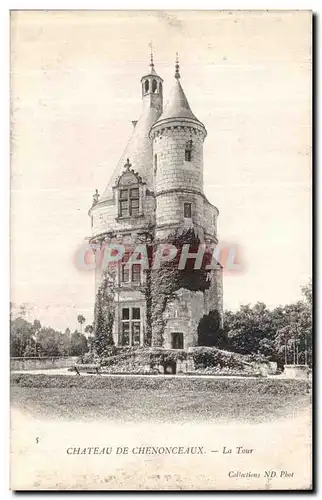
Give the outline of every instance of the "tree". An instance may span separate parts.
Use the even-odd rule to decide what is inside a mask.
[[[277,307],[271,310],[262,303],[257,303],[253,307],[249,305],[243,306],[236,312],[226,311],[224,315],[224,329],[228,337],[231,349],[242,354],[261,354],[277,362],[281,368],[286,363],[312,363],[312,285],[310,281],[306,286],[302,287],[302,292],[304,299],[292,304]]]
[[[306,285],[301,288],[302,294],[303,295],[305,299],[307,304],[311,307],[312,307],[312,294],[313,296],[312,289],[312,280],[310,279],[307,285]]]
[[[114,295],[115,269],[105,271],[102,281],[98,290],[95,304],[94,317],[94,348],[97,354],[101,355],[108,346],[114,345],[113,333],[114,316],[115,312]]]
[[[89,334],[93,333],[94,328],[93,327],[93,326],[89,324],[89,326],[88,324],[85,328],[85,332]]]
[[[264,303],[259,302],[252,307],[248,305],[241,306],[237,312],[226,311],[224,315],[224,329],[228,337],[231,349],[242,354],[261,354],[268,357],[273,360],[276,360],[276,353],[274,341],[277,329],[285,324],[283,310],[283,308],[277,308],[272,311],[268,309]]]
[[[77,316],[77,320],[80,325],[81,332],[82,334],[82,326],[84,322],[85,324],[86,318],[82,315],[81,314]]]
[[[106,304],[104,304],[104,296],[101,289],[99,289],[97,295],[95,307],[95,319],[94,330],[95,334],[94,343],[94,348],[98,355],[101,355],[108,346],[114,345],[112,331],[114,319],[114,314],[111,310],[106,308]]]
[[[10,355],[13,357],[21,357],[25,356],[25,352],[29,356],[31,352],[34,352],[35,345],[34,334],[34,329],[32,324],[23,318],[19,317],[11,321],[10,330]]]
[[[306,286],[302,287],[302,293],[304,296],[304,300],[298,302],[284,307],[284,314],[285,324],[277,330],[277,334],[275,340],[276,349],[280,357],[284,357],[284,363],[299,364],[312,364],[312,285],[310,281]]]
[[[214,346],[222,349],[227,348],[228,343],[228,339],[226,334],[221,326],[221,318],[219,312],[216,310],[211,310],[208,314],[204,315],[200,320],[198,327],[198,345],[203,346]]]
[[[40,352],[42,356],[55,357],[61,355],[58,343],[57,332],[51,328],[47,328],[43,327],[38,337],[39,347]]]
[[[76,331],[75,330],[71,337],[71,347],[70,352],[71,356],[80,356],[88,352],[88,346],[86,337],[81,333]]]

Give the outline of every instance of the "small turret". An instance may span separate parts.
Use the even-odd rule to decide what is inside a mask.
[[[155,70],[152,50],[151,48],[150,65],[150,71],[147,75],[143,76],[141,80],[142,90],[142,97],[144,101],[148,101],[151,107],[155,107],[157,109],[162,113],[163,99],[163,79],[157,74]]]

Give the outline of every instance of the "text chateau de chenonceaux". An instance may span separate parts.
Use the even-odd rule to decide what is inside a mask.
[[[193,113],[180,82],[180,70],[177,57],[173,86],[167,105],[163,106],[163,79],[156,73],[152,54],[149,72],[141,78],[142,111],[138,120],[133,122],[133,133],[118,164],[116,172],[100,196],[96,190],[90,212],[92,233],[90,243],[96,249],[106,245],[112,246],[120,243],[125,248],[125,252],[109,274],[108,282],[104,287],[105,271],[96,264],[96,310],[101,300],[103,311],[107,302],[113,318],[111,330],[114,346],[157,346],[174,349],[185,349],[198,345],[197,329],[200,319],[211,311],[217,311],[222,319],[223,312],[222,267],[218,264],[207,274],[206,285],[202,287],[203,271],[190,272],[190,277],[177,280],[179,289],[174,289],[172,276],[156,271],[147,272],[139,259],[132,259],[131,249],[139,244],[170,241],[198,241],[199,246],[213,246],[217,244],[217,220],[219,211],[205,196],[203,186],[203,144],[207,134],[206,128]]]

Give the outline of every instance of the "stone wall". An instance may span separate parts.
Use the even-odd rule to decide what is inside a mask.
[[[197,330],[200,319],[203,315],[205,306],[204,295],[202,291],[194,292],[185,289],[181,289],[176,293],[177,299],[169,303],[164,313],[165,326],[164,333],[164,342],[163,346],[168,349],[172,348],[172,333],[177,332],[182,332],[184,341],[183,349],[198,345],[198,339]]]
[[[142,200],[142,211],[143,215],[129,218],[129,217],[122,219],[118,218],[118,207],[115,197],[109,200],[106,200],[96,205],[91,211],[91,215],[93,223],[92,228],[92,236],[96,236],[105,232],[114,231],[118,232],[119,231],[136,230],[147,227],[149,225],[154,223],[155,217],[155,197],[143,191]]]
[[[153,145],[153,153],[157,158],[157,164],[155,184],[156,195],[157,199],[156,204],[156,226],[173,225],[178,227],[184,224],[184,203],[191,203],[192,207],[192,216],[188,223],[202,227],[203,219],[203,140],[201,135],[192,128],[178,126],[164,129],[159,133],[154,136]],[[185,161],[185,150],[188,140],[192,140],[192,152],[191,161]]]
[[[77,358],[78,357],[69,356],[65,357],[51,357],[29,358],[10,358],[10,368],[12,371],[31,370],[49,369],[66,368],[73,366],[76,362]]]
[[[156,134],[153,141],[153,154],[157,156],[156,192],[172,189],[183,189],[184,187],[196,190],[202,193],[203,187],[203,140],[200,134],[190,127],[171,127],[163,130],[160,134]],[[190,162],[185,161],[185,150],[188,140],[192,140],[192,153]]]
[[[223,271],[221,267],[217,267],[219,268],[211,271],[211,281],[210,288],[205,291],[205,314],[208,314],[212,310],[217,310],[220,314],[223,323]]]

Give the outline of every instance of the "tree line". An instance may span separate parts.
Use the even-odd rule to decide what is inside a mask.
[[[11,357],[45,357],[68,356],[81,356],[90,350],[92,341],[91,337],[87,338],[82,332],[83,326],[86,320],[83,315],[78,315],[77,320],[80,326],[80,331],[76,330],[73,332],[67,327],[64,333],[50,327],[46,327],[41,325],[40,321],[36,319],[32,322],[27,320],[25,306],[21,306],[19,310],[14,316],[11,311],[10,332],[10,353]],[[90,324],[85,327],[85,332],[90,334],[94,331]]]
[[[243,304],[236,312],[224,311],[223,327],[217,311],[213,311],[201,319],[198,329],[198,339],[200,345],[214,346],[243,354],[260,354],[282,366],[286,364],[307,364],[312,365],[312,285],[311,280],[307,285],[302,287],[302,299],[294,303],[269,309],[264,303],[259,302],[253,306]]]
[[[242,354],[258,354],[277,362],[280,367],[286,364],[307,364],[312,365],[312,282],[302,287],[302,299],[294,303],[269,309],[264,303],[259,302],[252,306],[243,304],[236,312],[224,311],[223,325],[218,311],[212,311],[201,318],[198,328],[198,345],[213,346]],[[106,305],[112,300],[109,294],[106,300],[106,292],[104,288],[101,299],[96,302],[94,326],[87,324],[84,330],[88,335],[88,339],[83,333],[83,326],[87,319],[82,315],[78,315],[77,320],[80,326],[80,331],[76,330],[72,333],[68,327],[63,333],[52,328],[42,326],[39,320],[31,322],[26,319],[26,312],[23,305],[15,316],[11,315],[10,353],[12,357],[55,356],[80,356],[89,351],[95,350],[99,355],[103,353],[106,347],[113,344],[113,337],[111,331],[112,319],[108,313],[109,309]]]

